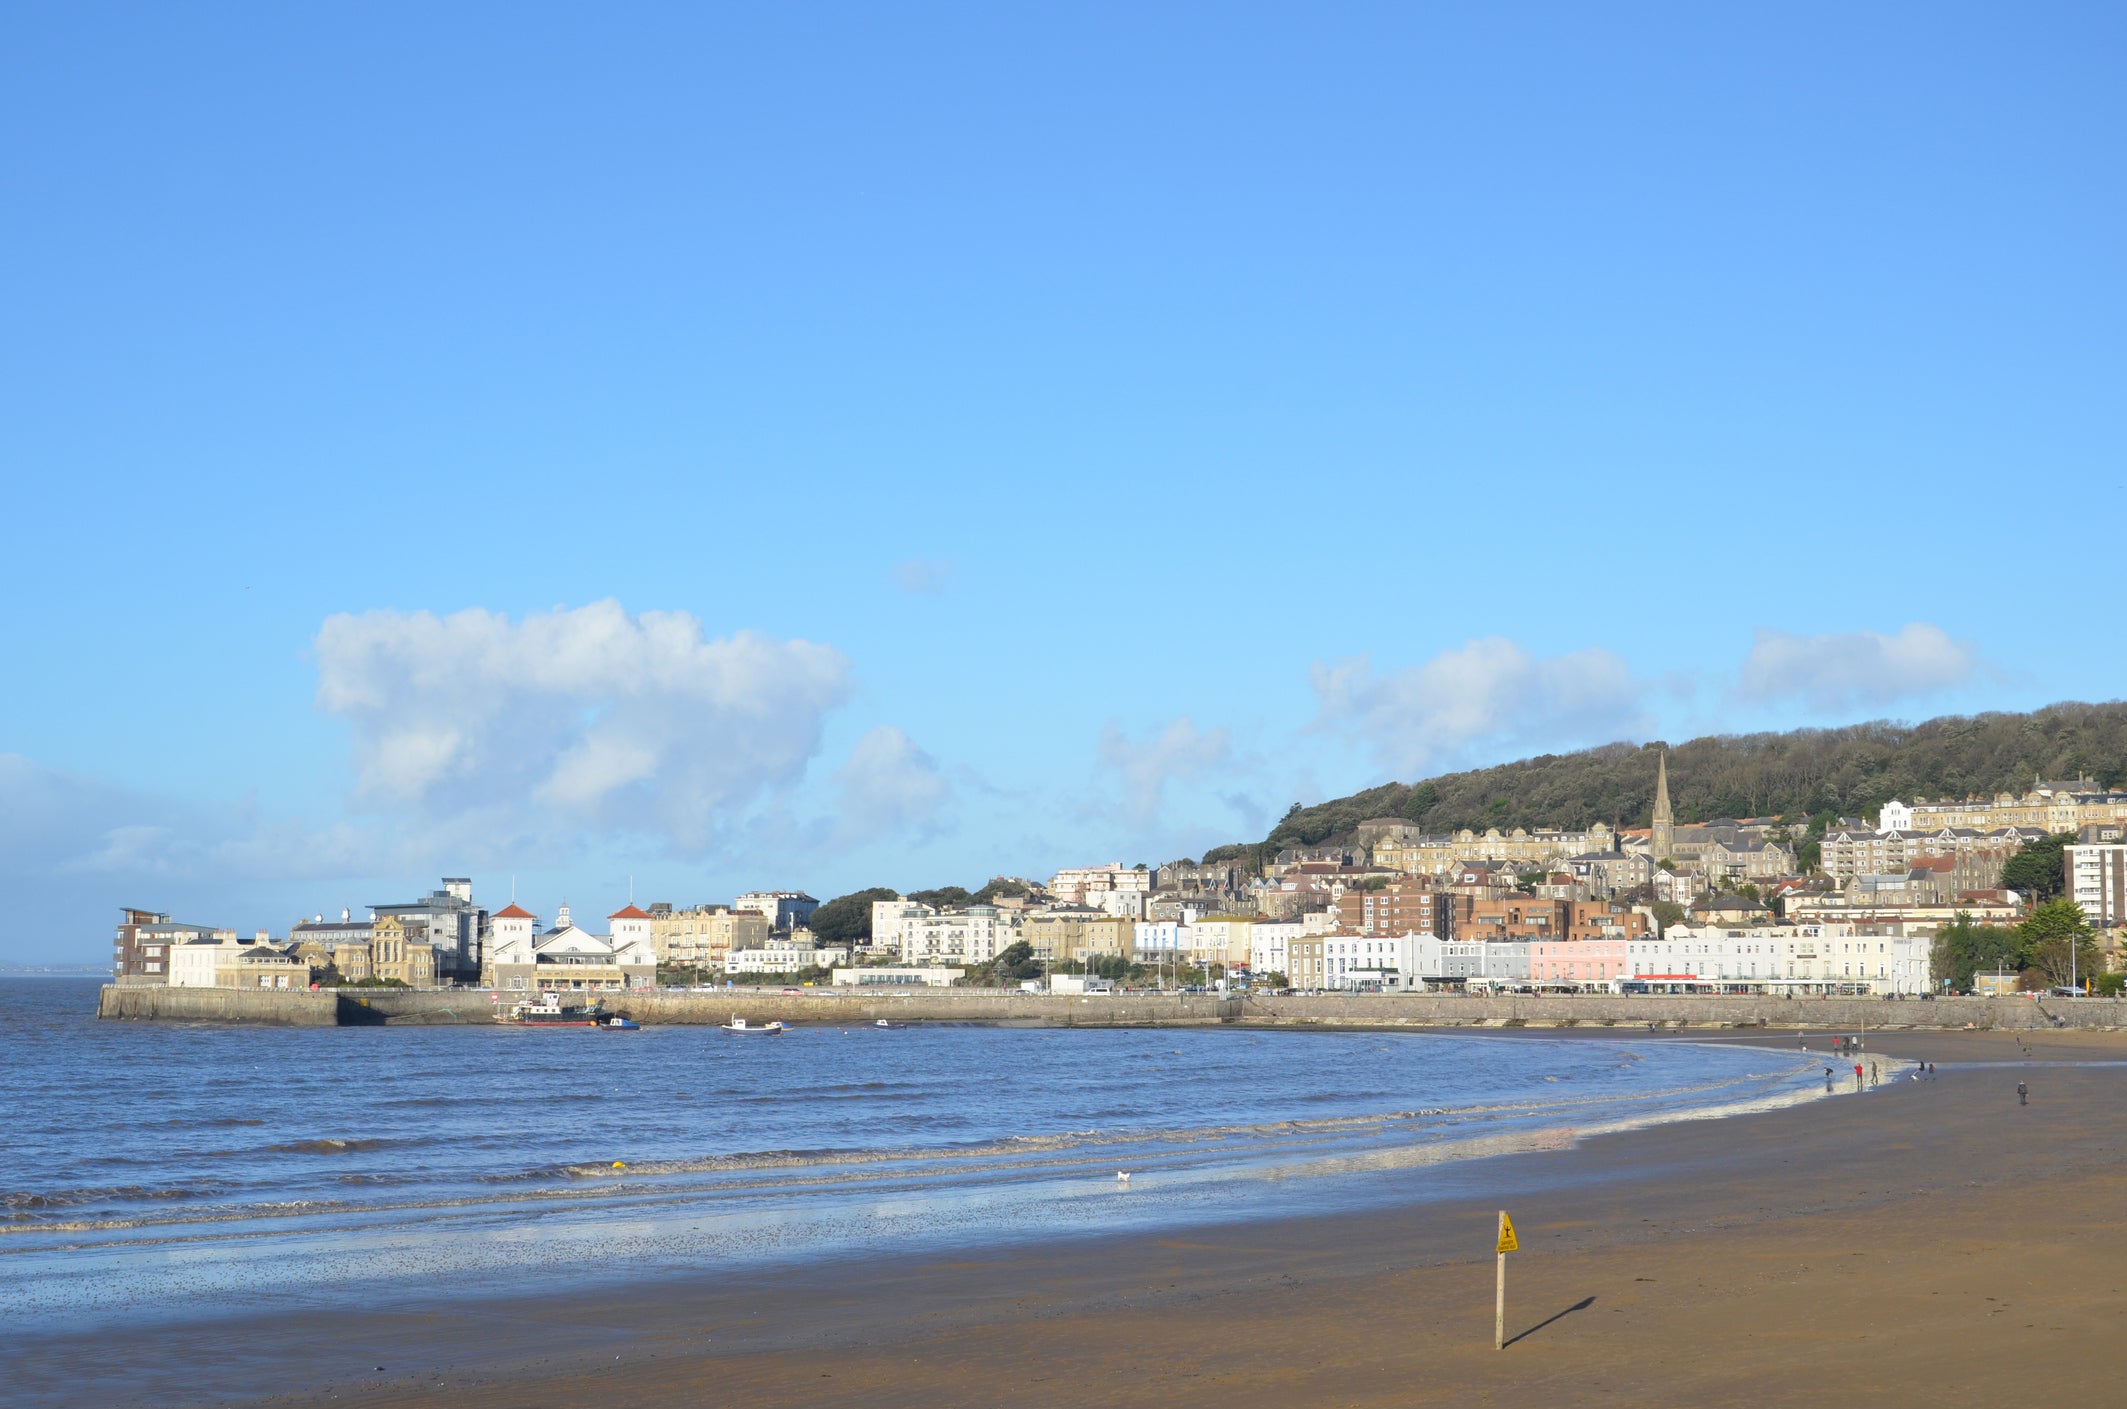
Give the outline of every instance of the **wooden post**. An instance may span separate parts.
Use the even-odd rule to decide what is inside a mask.
[[[1504,1350],[1504,1295],[1506,1256],[1506,1213],[1502,1209],[1499,1213],[1499,1240],[1498,1244],[1495,1310],[1495,1349]]]

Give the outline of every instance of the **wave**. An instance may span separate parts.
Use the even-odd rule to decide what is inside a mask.
[[[372,1151],[409,1143],[379,1138],[353,1139],[322,1138],[289,1142],[261,1147],[258,1153],[339,1154]],[[421,1141],[412,1143],[429,1143]]]

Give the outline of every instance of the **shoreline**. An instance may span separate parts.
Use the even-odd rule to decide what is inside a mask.
[[[1590,1136],[1558,1152],[1503,1155],[1408,1174],[1427,1197],[1377,1211],[1290,1216],[1243,1225],[1178,1222],[1154,1232],[976,1245],[904,1260],[867,1256],[555,1296],[471,1295],[436,1309],[295,1307],[243,1332],[238,1354],[202,1356],[219,1323],[153,1328],[123,1340],[57,1337],[1,1358],[20,1387],[52,1404],[207,1402],[504,1405],[582,1400],[649,1406],[771,1395],[803,1404],[1178,1403],[1408,1402],[1413,1383],[1508,1404],[1566,1395],[1587,1402],[1899,1402],[1907,1389],[1947,1403],[1986,1403],[2029,1388],[2020,1365],[2043,1354],[2052,1403],[2105,1403],[2112,1376],[2102,1337],[2127,1317],[2111,1250],[2121,1234],[2127,1039],[2101,1034],[1871,1033],[1871,1055],[1941,1063],[1938,1080],[1895,1082],[1859,1097]],[[1510,1260],[1509,1332],[1535,1330],[1505,1358],[1490,1350],[1490,1221],[1496,1206],[1512,1210],[1526,1251]],[[1958,1285],[1957,1316],[1993,1317],[2012,1280],[2017,1298],[2045,1304],[2012,1354],[1983,1349],[1955,1316],[1935,1339],[1942,1290]],[[1665,1040],[1775,1046],[1758,1034],[1679,1033]],[[2014,1106],[2019,1069],[2035,1090],[2031,1108]],[[1853,1334],[1829,1332],[1833,1315],[1863,1317]],[[1874,1378],[1885,1353],[1900,1367],[1895,1381]],[[1716,1335],[1719,1356],[1691,1350]]]

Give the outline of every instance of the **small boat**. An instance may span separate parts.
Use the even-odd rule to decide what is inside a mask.
[[[607,1030],[614,1030],[637,1031],[642,1029],[640,1024],[624,1016],[615,1015],[606,1019],[603,1025]]]
[[[891,1030],[901,1028],[907,1025],[890,1022],[884,1019],[875,1020],[874,1027],[877,1029],[884,1029]]]
[[[772,1021],[765,1024],[749,1024],[746,1019],[734,1015],[733,1020],[722,1028],[728,1032],[748,1034],[779,1034],[786,1031],[786,1025],[780,1021]]]
[[[509,1024],[538,1027],[598,1027],[605,1021],[596,1001],[585,1004],[564,1004],[557,992],[542,992],[537,1000],[521,1000],[499,1017],[499,1021]]]

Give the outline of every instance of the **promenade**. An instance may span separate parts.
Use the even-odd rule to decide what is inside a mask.
[[[1240,1026],[1376,1028],[1687,1026],[1705,1028],[2014,1030],[2109,1029],[2127,1026],[2127,1000],[2028,997],[1922,999],[1784,998],[1757,996],[1466,996],[1454,994],[1369,994],[1268,997],[1170,993],[1124,993],[1082,996],[974,989],[849,990],[817,987],[792,993],[775,990],[613,992],[595,995],[607,1010],[646,1024],[714,1025],[736,1018],[849,1026],[879,1021],[1005,1023],[1039,1026]],[[106,985],[101,992],[98,1015],[104,1019],[247,1023],[292,1026],[492,1024],[498,1004],[486,989],[269,991]]]

